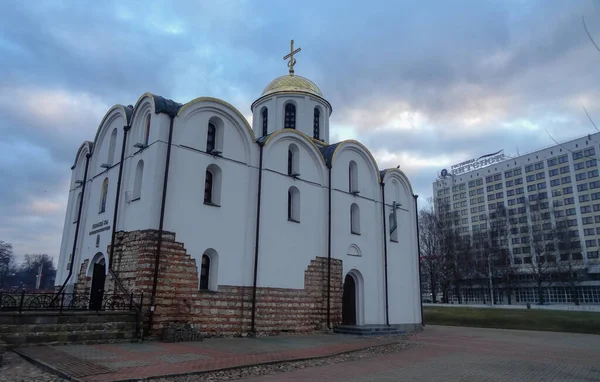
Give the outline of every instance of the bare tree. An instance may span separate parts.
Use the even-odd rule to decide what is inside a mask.
[[[18,283],[22,284],[23,287],[32,288],[36,287],[36,278],[41,268],[40,289],[50,289],[53,287],[56,270],[54,266],[52,257],[51,257],[46,254],[25,254],[23,263],[20,266],[15,278]]]
[[[440,239],[441,237],[441,229],[440,222],[434,208],[431,197],[426,207],[422,208],[419,212],[419,230],[421,250],[420,257],[422,273],[428,285],[429,290],[432,296],[432,302],[436,304],[437,300],[438,287],[441,279],[442,266],[441,247]]]
[[[567,287],[571,295],[575,305],[579,305],[580,301],[578,289],[578,286],[585,277],[582,272],[585,267],[583,260],[582,248],[578,230],[568,231],[566,220],[557,222],[556,233],[560,255],[557,272],[560,282]]]
[[[13,252],[12,245],[6,242],[0,240],[0,288],[3,287],[10,268],[14,263],[14,256]]]
[[[524,249],[522,253],[532,255],[524,257],[524,263],[527,265],[532,277],[531,282],[536,290],[540,305],[545,302],[544,291],[556,280],[553,276],[557,274],[557,260],[560,249],[559,247],[564,245],[559,238],[557,227],[552,221],[549,205],[548,201],[539,201],[526,204],[527,212],[529,216],[529,222],[520,228],[526,227],[527,235],[521,237],[521,244],[525,239],[525,243],[530,245],[529,250]]]

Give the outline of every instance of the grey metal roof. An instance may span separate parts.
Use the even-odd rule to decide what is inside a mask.
[[[179,110],[183,105],[172,100],[153,94],[151,95],[154,97],[155,109],[155,113],[163,113],[167,114],[172,117],[176,116]]]
[[[342,143],[343,142],[339,142],[337,143],[319,148],[322,154],[325,159],[326,165],[331,168],[332,163],[333,155],[338,145]]]

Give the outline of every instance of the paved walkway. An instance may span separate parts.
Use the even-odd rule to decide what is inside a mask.
[[[316,380],[325,382],[340,381],[365,382],[370,381],[496,381],[500,382],[519,381],[533,382],[568,381],[600,381],[600,336],[596,335],[472,328],[457,327],[427,326],[425,331],[413,336],[410,341],[419,345],[402,352],[345,363],[340,363],[241,380],[245,382],[272,381],[312,381]]]
[[[297,368],[291,367],[292,371],[259,376],[242,380],[246,382],[271,381],[352,381],[356,382],[379,381],[496,381],[500,382],[519,381],[600,381],[600,336],[595,335],[438,326],[427,326],[425,331],[404,337],[412,345],[399,352],[346,362],[341,361],[321,366]],[[372,346],[397,342],[403,338],[367,338],[344,335],[313,335],[309,336],[287,336],[250,339],[207,339],[203,342],[170,344],[155,342],[101,345],[80,345],[22,348],[29,356],[79,380],[94,381],[137,380],[141,378],[205,371],[262,363],[319,357]],[[201,375],[167,379],[171,381],[189,381],[202,380]]]
[[[321,334],[308,336],[286,336],[250,338],[206,339],[201,342],[175,343],[150,342],[90,345],[74,345],[46,347],[30,347],[18,349],[18,352],[36,361],[57,371],[64,376],[72,377],[84,381],[103,381],[136,380],[142,378],[206,371],[263,363],[303,359],[326,356],[368,347],[398,342],[403,337],[369,338],[346,335]]]

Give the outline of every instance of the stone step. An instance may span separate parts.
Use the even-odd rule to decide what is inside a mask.
[[[87,331],[81,330],[82,331],[58,332],[36,332],[4,334],[1,339],[6,343],[8,347],[26,346],[42,344],[49,345],[49,344],[90,343],[104,343],[118,341],[130,341],[134,339],[134,330],[124,330]]]
[[[29,332],[33,333],[42,332],[67,332],[72,330],[87,331],[121,330],[135,330],[136,326],[136,322],[121,321],[121,322],[86,323],[72,324],[37,324],[15,325],[0,325],[0,334],[21,333]]]
[[[406,331],[400,328],[395,326],[377,325],[366,325],[362,326],[356,325],[342,325],[334,327],[334,332],[340,334],[363,335],[371,336],[392,335],[396,335],[405,333]]]

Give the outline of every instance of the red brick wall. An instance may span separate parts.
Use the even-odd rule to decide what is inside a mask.
[[[196,262],[187,254],[183,244],[175,241],[175,233],[164,233],[163,238],[153,324],[153,333],[158,335],[162,327],[171,322],[184,322],[194,324],[207,336],[231,336],[249,333],[251,329],[252,287],[242,287],[219,284],[217,292],[198,290],[198,274]],[[305,333],[324,329],[326,325],[327,301],[327,258],[317,257],[308,264],[305,272],[305,287],[301,289],[257,288],[256,334],[275,334],[285,332]],[[125,287],[136,293],[144,292],[146,305],[151,294],[158,235],[156,230],[118,232],[115,239],[114,270]],[[342,260],[331,259],[331,322],[337,323],[341,322],[342,278]],[[106,286],[107,290],[114,290],[114,282],[109,276]]]
[[[89,295],[91,287],[91,277],[86,276],[86,271],[88,267],[89,260],[85,260],[81,265],[77,279],[74,288],[74,292],[78,294],[82,294]]]

